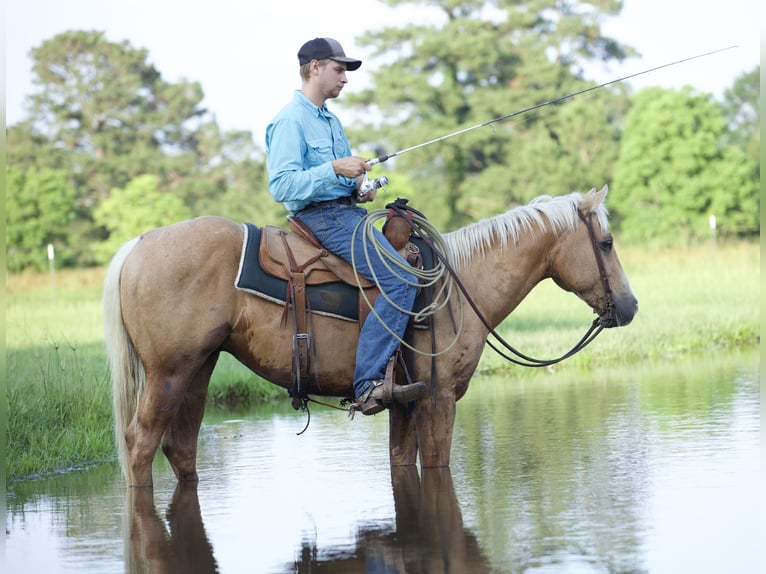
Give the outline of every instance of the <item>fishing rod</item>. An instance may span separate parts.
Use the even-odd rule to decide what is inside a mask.
[[[583,94],[617,83],[662,69],[688,62],[697,59],[709,56],[738,47],[733,45],[692,56],[654,67],[587,88],[534,105],[524,109],[500,116],[484,122],[480,123],[405,149],[391,154],[383,155],[368,161],[369,165],[373,166],[408,152],[434,144],[456,136],[512,118],[546,106],[556,104]]]

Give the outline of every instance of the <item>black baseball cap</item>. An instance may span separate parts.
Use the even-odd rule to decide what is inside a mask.
[[[353,71],[359,68],[362,64],[361,60],[346,57],[345,53],[340,43],[333,39],[324,37],[325,38],[316,38],[305,43],[300,49],[298,53],[299,63],[301,66],[313,60],[331,59],[336,61],[346,63],[348,71]]]

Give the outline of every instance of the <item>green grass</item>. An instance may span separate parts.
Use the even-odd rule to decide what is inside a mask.
[[[30,475],[46,470],[81,466],[112,457],[113,441],[110,394],[101,351],[93,345],[52,344],[48,346],[29,347],[10,352],[8,371],[9,391],[8,462],[9,478]]]
[[[48,275],[10,275],[6,287],[6,332],[9,418],[6,470],[8,480],[114,459],[110,389],[103,345],[100,298],[103,270],[61,272],[56,276],[55,295]],[[715,252],[708,246],[647,252],[635,248],[619,252],[640,304],[640,312],[630,326],[605,331],[585,350],[550,370],[587,370],[603,365],[662,360],[670,356],[756,346],[760,343],[760,250],[757,244],[719,245]],[[582,302],[549,282],[537,287],[499,330],[520,351],[543,359],[560,355],[580,338],[594,317]],[[210,385],[209,405],[222,408],[240,408],[286,396],[285,391],[262,380],[227,355],[222,355]],[[481,373],[512,368],[515,377],[530,377],[541,370],[510,366],[489,349],[480,362]]]

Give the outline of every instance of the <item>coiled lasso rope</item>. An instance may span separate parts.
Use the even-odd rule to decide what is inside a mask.
[[[378,210],[369,213],[357,223],[352,235],[352,245],[360,232],[364,235],[362,243],[365,259],[372,274],[371,280],[377,285],[381,295],[394,308],[412,318],[417,322],[433,315],[448,305],[453,292],[453,279],[440,259],[436,257],[433,269],[416,269],[397,255],[392,254],[380,241],[374,226],[375,222],[388,216],[389,210]],[[371,257],[373,253],[381,260],[387,269],[401,281],[413,287],[428,288],[439,284],[439,288],[433,297],[433,301],[422,310],[418,312],[403,308],[393,301],[381,286],[371,262]],[[462,331],[464,315],[461,294],[457,291],[459,314],[454,338],[443,350],[428,352],[414,348],[393,331],[380,317],[361,285],[361,281],[356,266],[355,250],[352,248],[352,264],[355,278],[361,294],[372,313],[391,335],[395,337],[402,345],[416,353],[430,357],[436,357],[449,351],[458,340]],[[450,259],[448,247],[439,233],[423,216],[411,211],[413,221],[423,233],[427,234],[433,246]],[[417,280],[411,282],[407,275],[414,275]]]

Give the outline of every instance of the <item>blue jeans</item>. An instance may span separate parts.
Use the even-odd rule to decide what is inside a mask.
[[[295,217],[311,229],[321,244],[329,251],[351,263],[352,235],[357,223],[367,214],[364,209],[352,205],[336,204],[325,204],[308,208],[297,213]],[[354,378],[354,390],[356,398],[368,388],[373,380],[383,378],[388,360],[398,347],[399,341],[385,328],[374,314],[370,313],[361,329],[358,342]],[[388,270],[367,239],[370,263],[381,288],[396,305],[403,309],[411,310],[416,296],[416,277],[405,269],[397,269],[396,275]],[[383,322],[399,337],[403,337],[410,317],[394,307],[382,296],[378,296],[374,305],[374,310]],[[363,250],[364,230],[361,225],[355,238],[354,254],[357,273],[372,281],[373,275]],[[377,228],[374,233],[383,246],[406,264]]]

